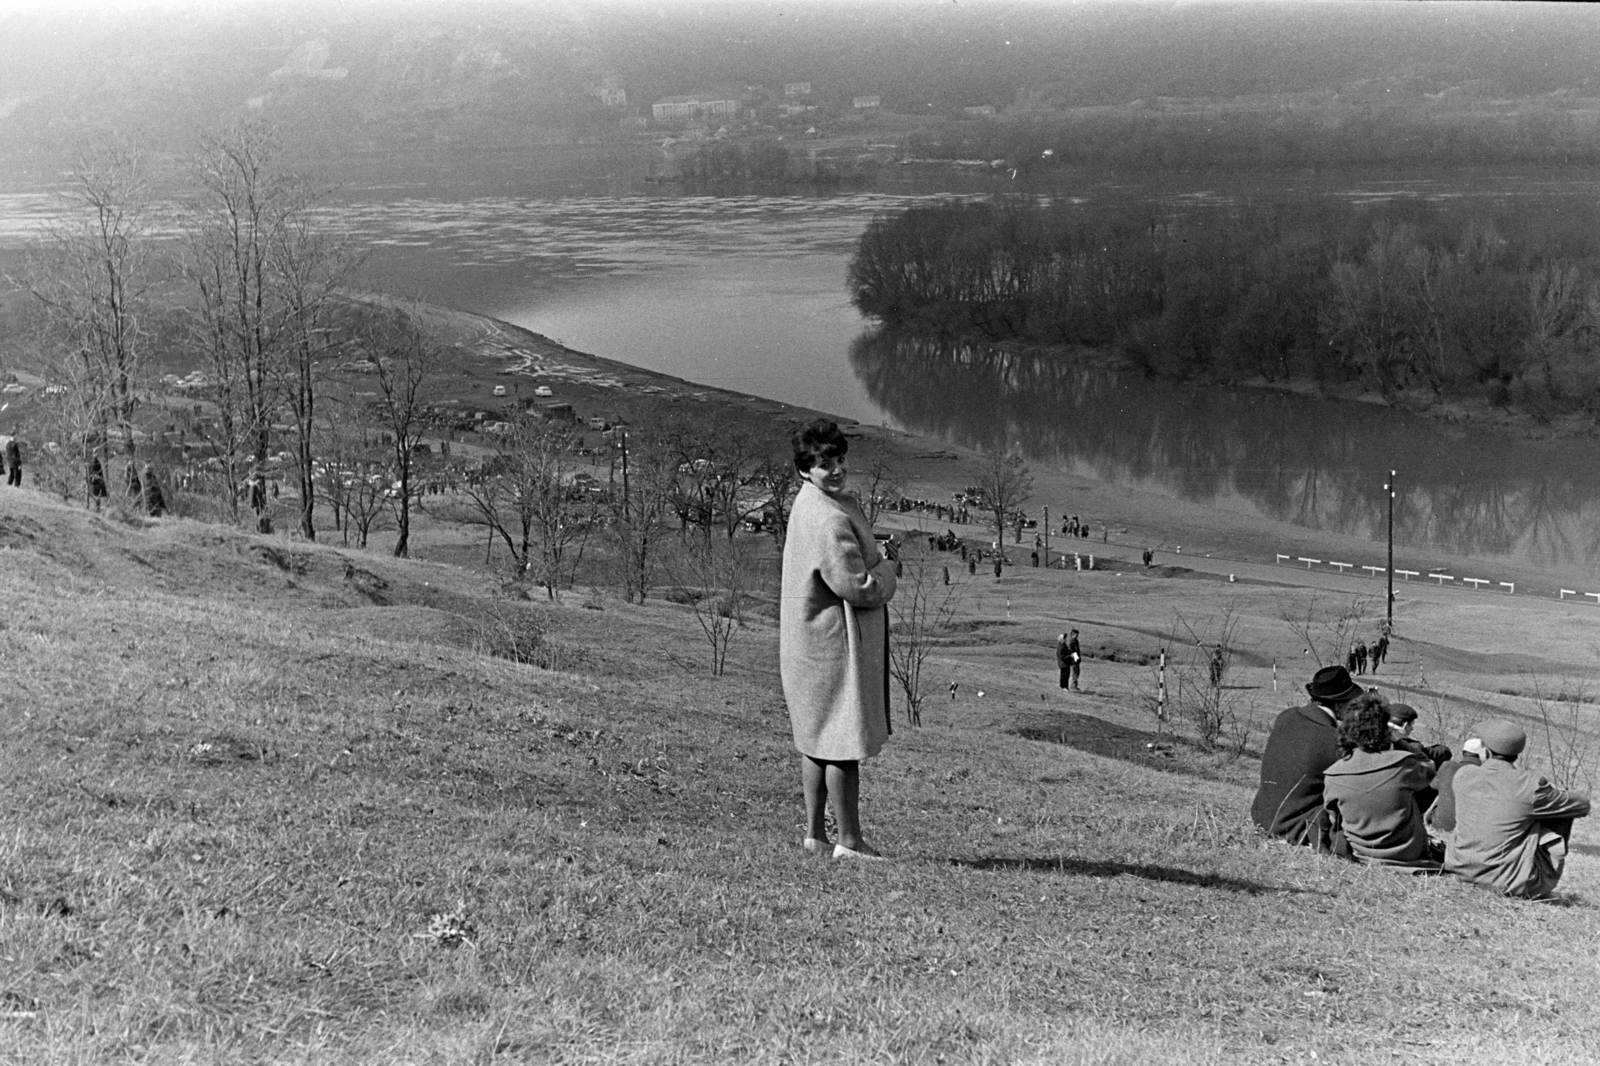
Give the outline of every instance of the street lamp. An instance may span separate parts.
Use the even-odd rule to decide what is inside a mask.
[[[1394,569],[1393,562],[1393,520],[1396,477],[1397,471],[1391,470],[1390,479],[1384,486],[1388,499],[1388,564],[1387,568],[1388,582],[1388,590],[1386,604],[1386,630],[1392,632],[1394,599],[1393,580]]]

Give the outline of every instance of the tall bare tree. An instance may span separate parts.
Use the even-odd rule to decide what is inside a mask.
[[[62,195],[64,220],[49,230],[43,243],[31,251],[27,286],[42,308],[57,352],[72,365],[62,369],[71,400],[61,406],[73,446],[81,449],[85,502],[91,497],[90,465],[97,456],[103,470],[109,463],[110,440],[116,437],[129,463],[134,461],[136,446],[133,421],[138,402],[142,351],[141,319],[148,307],[150,223],[137,155],[126,147],[107,147],[81,159]]]
[[[612,466],[606,501],[609,534],[618,553],[626,601],[643,603],[654,582],[659,542],[668,535],[667,518],[678,490],[679,464],[677,452],[663,436],[659,422],[646,420],[634,427],[620,426],[613,429]]]
[[[1006,529],[1006,516],[1020,513],[1021,509],[1032,497],[1033,478],[1023,458],[1016,453],[1000,450],[988,450],[984,455],[978,478],[978,485],[984,498],[984,507],[993,514],[997,538],[1003,541]]]
[[[379,422],[389,440],[393,465],[392,499],[398,535],[393,554],[399,558],[409,555],[412,504],[417,495],[416,469],[419,449],[425,429],[425,385],[440,365],[445,350],[415,315],[402,310],[394,312],[384,330],[379,333],[374,357],[379,395],[375,408]]]
[[[219,409],[219,451],[230,479],[236,480],[249,462],[262,463],[268,456],[272,417],[278,401],[276,364],[285,336],[285,311],[275,276],[274,252],[281,240],[284,217],[300,200],[293,181],[274,173],[270,166],[276,142],[271,129],[256,123],[241,123],[206,139],[191,168],[199,193],[184,219],[187,244],[183,271],[193,291],[194,338],[211,363],[213,394]]]
[[[294,419],[293,452],[299,492],[299,530],[306,539],[315,539],[315,509],[316,491],[314,442],[317,407],[326,361],[335,356],[342,346],[338,320],[343,306],[337,298],[337,288],[354,264],[354,258],[338,240],[320,228],[312,215],[310,197],[298,187],[286,199],[284,213],[268,260],[283,307],[284,342],[279,389]]]

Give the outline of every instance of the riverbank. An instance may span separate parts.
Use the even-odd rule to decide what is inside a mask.
[[[1321,560],[1315,577],[1334,594],[1382,601],[1382,582],[1359,569],[1386,565],[1385,545],[1360,537],[1273,520],[1235,506],[1209,506],[1180,498],[1177,494],[1110,483],[1075,471],[1034,463],[1034,493],[1027,512],[1040,519],[1048,507],[1054,549],[1082,547],[1135,560],[1146,546],[1155,551],[1158,562],[1227,575],[1256,566],[1304,569],[1301,557]],[[534,332],[494,318],[435,306],[424,309],[430,323],[446,341],[473,355],[441,386],[449,399],[491,406],[497,382],[553,382],[554,399],[571,402],[579,417],[635,418],[649,407],[664,406],[761,426],[796,426],[824,412],[735,391],[702,385],[568,348]],[[982,454],[975,449],[883,426],[840,420],[855,441],[854,466],[860,471],[882,458],[908,497],[942,504],[978,480]],[[1395,568],[1417,572],[1408,589],[1417,590],[1423,574],[1439,570],[1458,579],[1444,594],[1469,595],[1464,579],[1482,579],[1491,592],[1505,593],[1504,581],[1516,587],[1516,595],[1558,596],[1562,587],[1580,594],[1600,588],[1577,567],[1543,567],[1523,560],[1397,549]],[[1090,526],[1092,537],[1080,544],[1061,541],[1060,523],[1073,514]],[[915,512],[886,519],[891,526],[942,528],[932,516]],[[992,536],[976,515],[974,524],[957,532],[986,543]],[[1350,564],[1343,572],[1328,568],[1328,561]]]

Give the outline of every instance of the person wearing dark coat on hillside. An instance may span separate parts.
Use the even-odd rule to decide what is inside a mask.
[[[22,487],[22,458],[19,441],[13,436],[7,443],[4,450],[5,463],[7,470],[7,484],[16,487]]]
[[[1081,653],[1079,642],[1079,632],[1075,629],[1062,636],[1062,642],[1058,646],[1058,663],[1061,667],[1061,687],[1065,689],[1069,688],[1080,691]]]
[[[1251,807],[1252,820],[1269,835],[1299,845],[1315,844],[1309,826],[1324,804],[1324,771],[1343,754],[1338,742],[1338,714],[1345,705],[1363,695],[1365,691],[1353,681],[1347,668],[1336,665],[1319,669],[1306,687],[1310,703],[1282,711],[1274,722],[1262,756],[1260,785]]]
[[[1379,667],[1386,658],[1389,645],[1388,635],[1383,633],[1371,648],[1371,672],[1376,673]]]
[[[1453,753],[1447,746],[1440,744],[1425,744],[1411,735],[1417,719],[1417,713],[1414,707],[1403,703],[1389,703],[1388,708],[1391,737],[1395,749],[1404,750],[1427,759],[1435,772],[1451,760]],[[1438,797],[1435,788],[1431,786],[1417,793],[1417,802],[1420,810],[1426,812]]]
[[[1383,698],[1375,692],[1363,695],[1343,708],[1339,726],[1339,743],[1345,754],[1326,769],[1324,777],[1324,804],[1330,815],[1330,824],[1341,829],[1354,858],[1371,864],[1437,871],[1444,853],[1430,842],[1417,796],[1429,788],[1435,769],[1427,757],[1394,745],[1388,708]]]
[[[1515,762],[1527,743],[1523,728],[1501,718],[1480,723],[1474,731],[1486,749],[1482,766],[1462,768],[1454,777],[1456,827],[1447,844],[1445,870],[1463,879],[1508,896],[1538,900],[1552,896],[1563,873],[1573,821],[1590,813],[1590,798],[1584,793],[1558,789],[1537,773],[1516,767]]]

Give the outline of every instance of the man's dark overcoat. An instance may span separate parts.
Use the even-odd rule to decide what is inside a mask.
[[[1324,803],[1324,773],[1341,755],[1336,724],[1330,712],[1315,703],[1284,710],[1274,722],[1262,759],[1260,785],[1252,806],[1252,820],[1270,835],[1297,844],[1310,844],[1306,827]]]

